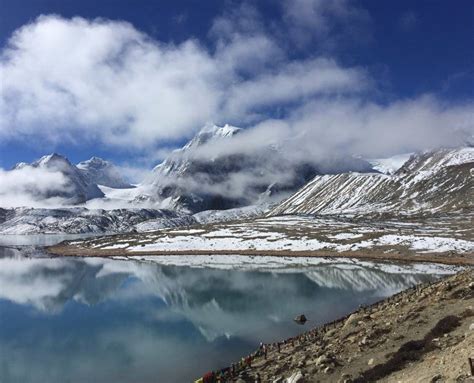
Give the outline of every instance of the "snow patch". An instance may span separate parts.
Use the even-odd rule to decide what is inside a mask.
[[[406,163],[413,153],[404,153],[387,158],[371,159],[366,160],[372,165],[372,167],[376,170],[382,173],[387,174],[393,174],[399,169]]]

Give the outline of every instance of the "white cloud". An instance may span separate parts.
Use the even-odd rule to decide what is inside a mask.
[[[22,206],[39,207],[56,206],[64,204],[67,200],[57,197],[52,197],[52,195],[57,195],[62,192],[66,192],[70,190],[69,180],[60,172],[48,170],[40,168],[24,167],[24,168],[7,171],[0,168],[0,207],[17,207]]]
[[[215,82],[220,73],[215,61],[194,41],[190,40],[178,46],[161,44],[148,38],[126,23],[100,20],[88,21],[81,18],[65,19],[55,16],[43,16],[15,32],[2,56],[2,75],[3,79],[2,112],[7,116],[0,129],[2,135],[24,135],[45,136],[50,140],[97,138],[109,144],[145,146],[157,138],[175,138],[187,134],[195,125],[197,121],[206,121],[214,112],[221,93]]]
[[[320,47],[334,49],[342,39],[347,38],[360,41],[369,39],[368,27],[371,20],[369,13],[364,9],[356,6],[352,0],[283,0],[284,17],[286,21],[288,30],[295,43],[300,46],[304,46],[311,42],[317,42]]]
[[[265,27],[262,21],[262,19],[256,7],[247,2],[243,2],[238,6],[227,7],[224,11],[222,15],[216,17],[213,21],[209,34],[217,40],[221,41],[232,40],[235,36],[244,35],[250,36],[263,34]]]
[[[26,137],[39,143],[72,141],[80,144],[86,140],[109,145],[130,148],[133,155],[151,160],[157,157],[149,154],[149,150],[168,140],[175,142],[190,136],[209,121],[251,125],[244,135],[224,150],[234,151],[254,149],[270,142],[284,141],[288,156],[303,155],[309,158],[320,158],[327,153],[362,154],[418,150],[439,145],[455,144],[456,136],[451,133],[456,129],[473,132],[473,104],[444,105],[432,95],[384,104],[370,102],[371,91],[378,87],[365,68],[343,67],[332,57],[309,56],[304,59],[291,59],[286,46],[263,23],[255,8],[245,4],[216,19],[209,34],[216,46],[212,50],[191,39],[178,45],[161,43],[140,32],[129,23],[105,20],[67,19],[57,16],[43,16],[16,31],[1,55],[2,92],[0,100],[0,139],[18,139]],[[283,2],[285,20],[279,26],[292,21],[313,38],[324,40],[337,34],[341,23],[351,29],[371,18],[366,11],[347,1],[296,0]],[[142,173],[132,166],[125,169],[130,174]],[[225,149],[208,149],[211,154]]]
[[[417,98],[397,101],[385,105],[354,99],[326,100],[311,101],[293,113],[288,122],[294,134],[299,133],[299,139],[295,141],[299,155],[312,157],[316,159],[329,153],[359,154],[367,157],[388,155],[437,148],[443,146],[459,146],[467,135],[474,133],[474,102],[457,105],[445,105],[433,96],[425,95]]]
[[[384,105],[364,100],[359,97],[321,97],[310,99],[299,107],[292,109],[288,116],[280,119],[266,119],[236,135],[231,141],[225,140],[217,141],[201,146],[194,155],[203,158],[213,158],[224,154],[257,153],[271,145],[279,148],[287,160],[293,159],[297,162],[308,161],[317,164],[331,156],[359,155],[367,158],[453,146],[465,145],[464,140],[474,135],[474,101],[456,105],[444,104],[432,95],[424,95],[416,98],[396,101]]]
[[[261,34],[250,36],[236,34],[229,40],[218,40],[216,49],[215,60],[219,63],[219,67],[223,69],[228,73],[236,73],[236,79],[238,74],[248,74],[252,75],[257,74],[266,69],[273,67],[285,60],[284,52],[279,48],[274,40],[265,35]]]
[[[35,21],[17,30],[2,53],[1,66],[3,86],[0,108],[3,119],[0,123],[0,138],[34,137],[53,142],[97,140],[109,145],[142,148],[150,147],[162,140],[175,139],[187,136],[210,120],[222,121],[232,117],[242,121],[255,106],[268,106],[283,102],[297,102],[299,98],[318,93],[344,91],[349,87],[357,89],[365,84],[359,70],[342,68],[333,61],[321,59],[298,61],[289,61],[272,37],[257,29],[250,35],[238,30],[228,31],[218,39],[215,52],[210,52],[193,39],[179,45],[165,44],[153,40],[125,22],[98,20],[89,21],[82,18],[65,19],[58,16],[41,16]],[[240,28],[251,28],[245,23]]]
[[[362,69],[343,69],[333,60],[320,58],[312,60],[302,61],[289,64],[272,73],[266,73],[260,76],[241,83],[231,89],[226,108],[226,114],[233,116],[242,116],[248,111],[257,110],[261,107],[278,104],[283,106],[294,101],[318,95],[358,93],[368,88],[370,81]]]

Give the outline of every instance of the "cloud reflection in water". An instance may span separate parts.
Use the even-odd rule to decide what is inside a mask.
[[[296,334],[304,329],[294,324],[291,318],[303,312],[310,318],[310,327],[345,314],[360,305],[372,302],[416,283],[431,280],[433,276],[408,273],[389,273],[376,269],[335,265],[321,265],[298,271],[242,271],[166,266],[148,262],[111,260],[95,258],[24,258],[18,257],[0,257],[0,381],[23,382],[142,381],[187,381],[208,369],[223,366],[249,352],[261,341],[269,342]]]

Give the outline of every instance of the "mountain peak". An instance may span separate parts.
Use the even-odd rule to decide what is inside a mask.
[[[20,163],[16,163],[13,167],[12,170],[17,170],[22,169],[29,166],[29,164],[25,162],[18,162]]]
[[[316,165],[303,159],[296,161],[285,158],[284,151],[278,151],[279,143],[270,143],[261,150],[253,152],[226,150],[233,144],[236,135],[244,130],[228,125],[206,125],[197,135],[182,148],[174,151],[161,163],[153,169],[153,174],[142,183],[142,197],[155,202],[163,203],[162,207],[172,207],[192,212],[232,208],[248,205],[268,199],[277,200],[298,189],[317,174],[353,170],[362,171],[373,170],[367,162],[350,158],[330,158],[322,160]]]
[[[88,160],[84,162],[90,162],[95,163],[93,162],[101,163],[105,163],[109,162],[105,160],[100,157],[94,156],[93,156]]]
[[[102,168],[107,166],[111,166],[111,163],[108,161],[96,156],[92,156],[89,160],[83,161],[77,164],[77,167],[80,169],[92,167],[97,168]]]
[[[80,162],[77,167],[87,179],[96,184],[106,186],[113,188],[130,188],[132,187],[123,177],[119,170],[115,166],[114,164],[99,157],[93,156],[88,160]]]
[[[215,137],[229,137],[234,135],[240,131],[241,131],[241,128],[240,128],[226,124],[222,127],[214,124],[208,124],[202,128],[198,134],[198,135],[203,134],[210,134]]]
[[[30,164],[22,163],[17,164],[14,169],[19,169],[28,168],[34,171],[41,171],[59,173],[64,177],[65,183],[56,185],[52,184],[45,190],[40,189],[36,190],[33,185],[34,196],[40,200],[56,197],[63,199],[64,203],[71,204],[83,203],[90,199],[103,197],[104,195],[97,186],[97,185],[91,182],[82,175],[80,170],[74,165],[64,156],[57,153],[51,153],[40,158]]]
[[[199,146],[203,145],[215,139],[230,138],[239,133],[242,129],[226,124],[222,127],[217,125],[212,124],[208,124],[201,129],[182,149],[186,149],[195,148]]]
[[[38,160],[33,163],[33,166],[47,166],[51,164],[58,163],[66,163],[70,165],[71,165],[68,159],[64,156],[57,153],[53,153],[48,155],[43,156]]]

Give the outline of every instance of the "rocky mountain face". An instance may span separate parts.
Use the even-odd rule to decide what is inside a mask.
[[[472,211],[474,200],[474,147],[456,149],[444,149],[412,155],[408,161],[392,175],[377,173],[348,173],[333,175],[319,175],[297,192],[270,211],[269,215],[290,214],[387,214],[396,215]]]
[[[307,182],[317,174],[355,170],[362,172],[372,170],[370,164],[360,159],[348,158],[335,158],[319,164],[303,161],[290,160],[287,155],[275,145],[267,145],[253,152],[232,150],[228,152],[222,150],[214,152],[213,148],[232,147],[236,140],[245,131],[225,124],[225,127],[213,126],[205,127],[189,142],[182,148],[174,151],[168,158],[154,169],[152,175],[140,187],[142,191],[137,200],[153,201],[159,203],[161,207],[182,210],[192,213],[208,210],[220,210],[240,207],[258,203],[278,201],[292,193]]]
[[[61,198],[66,204],[78,204],[94,198],[102,198],[104,195],[95,183],[89,179],[74,165],[65,157],[55,153],[42,157],[38,160],[30,164],[22,163],[17,164],[13,170],[28,168],[45,170],[49,172],[57,172],[62,174],[66,180],[66,185],[51,185],[45,190],[32,190],[30,193],[39,199],[46,199],[56,197]]]
[[[240,129],[226,125],[221,128],[216,126],[203,129],[190,141],[183,147],[172,152],[170,156],[153,169],[153,173],[143,183],[140,187],[142,194],[137,197],[137,201],[152,201],[173,209],[185,210],[191,212],[214,209],[225,209],[240,206],[240,197],[226,197],[221,193],[213,193],[208,186],[216,185],[224,181],[232,171],[245,166],[239,159],[230,157],[222,158],[201,158],[196,153],[201,147],[212,142],[224,141],[239,133]]]
[[[88,181],[94,184],[101,185],[113,188],[129,188],[133,187],[123,177],[117,168],[110,162],[94,156],[88,160],[78,163],[77,167]]]
[[[78,208],[50,209],[18,208],[10,209],[0,209],[0,234],[57,234],[112,233],[139,231],[141,222],[152,220],[155,229],[169,227],[185,226],[196,222],[191,216],[168,210],[144,209],[120,209],[108,210],[77,207]]]

